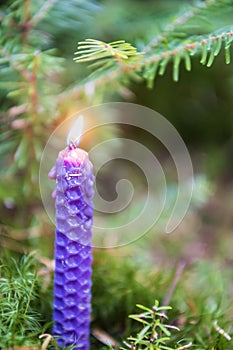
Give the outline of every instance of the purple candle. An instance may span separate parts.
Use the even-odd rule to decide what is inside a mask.
[[[56,225],[55,258],[54,295],[53,314],[54,325],[53,330],[54,335],[58,337],[57,340],[59,346],[64,347],[75,345],[74,349],[85,350],[89,350],[90,326],[91,302],[92,246],[91,241],[92,237],[93,209],[92,199],[94,192],[93,186],[94,182],[93,167],[86,152],[71,142],[69,146],[59,153],[55,166],[49,173],[50,178],[56,179],[56,189],[55,193],[56,203]]]

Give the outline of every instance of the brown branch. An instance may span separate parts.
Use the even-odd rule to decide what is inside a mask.
[[[26,45],[28,40],[29,33],[31,28],[30,24],[31,6],[31,0],[25,0],[24,3],[23,19],[23,23],[21,27],[22,29],[22,41],[24,45]]]
[[[174,292],[175,289],[183,273],[184,269],[186,265],[187,264],[183,261],[182,261],[178,263],[176,270],[175,275],[170,285],[167,293],[163,301],[163,305],[166,306],[170,304],[170,301]]]
[[[38,112],[38,92],[37,85],[38,69],[39,61],[38,63],[40,52],[36,52],[34,56],[34,59],[32,72],[29,73],[29,84],[30,88],[28,89],[29,91],[29,104],[31,111],[32,121],[35,120],[36,117]]]

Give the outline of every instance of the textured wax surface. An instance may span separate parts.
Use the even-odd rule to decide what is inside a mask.
[[[92,261],[91,246],[93,214],[93,208],[92,199],[94,191],[93,187],[94,179],[91,163],[86,152],[73,146],[71,146],[60,152],[56,162],[56,166],[50,173],[50,177],[56,178],[56,226],[55,259],[54,296],[54,311],[53,315],[54,323],[53,332],[57,337],[58,346],[65,347],[71,345],[75,345],[74,349],[85,350],[89,350],[90,325],[91,303],[91,275],[92,271],[91,267]]]

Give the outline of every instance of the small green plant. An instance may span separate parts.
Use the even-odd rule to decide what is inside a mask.
[[[175,330],[179,331],[179,328],[172,325],[166,324],[164,322],[167,318],[166,311],[172,308],[169,306],[159,306],[159,302],[156,300],[154,305],[151,309],[137,303],[137,307],[143,311],[142,313],[130,315],[129,317],[143,325],[143,327],[139,333],[137,333],[136,337],[131,336],[126,339],[129,340],[124,342],[126,347],[121,347],[122,350],[128,350],[126,349],[137,350],[154,350],[163,350],[186,349],[191,347],[192,343],[187,344],[183,346],[179,346],[178,343],[175,348],[168,345],[171,343],[171,330]]]
[[[43,328],[41,325],[41,316],[38,311],[39,297],[38,293],[39,281],[35,267],[36,261],[32,254],[27,255],[29,256],[25,256],[19,261],[12,259],[1,259],[0,266],[0,336],[0,348],[8,348],[18,346],[35,346],[40,345],[39,336],[43,332]]]

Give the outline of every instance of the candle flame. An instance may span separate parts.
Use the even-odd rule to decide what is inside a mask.
[[[83,134],[84,122],[84,118],[81,114],[75,122],[74,122],[69,131],[67,137],[67,145],[74,144],[77,146],[78,146],[81,140],[82,132]]]

